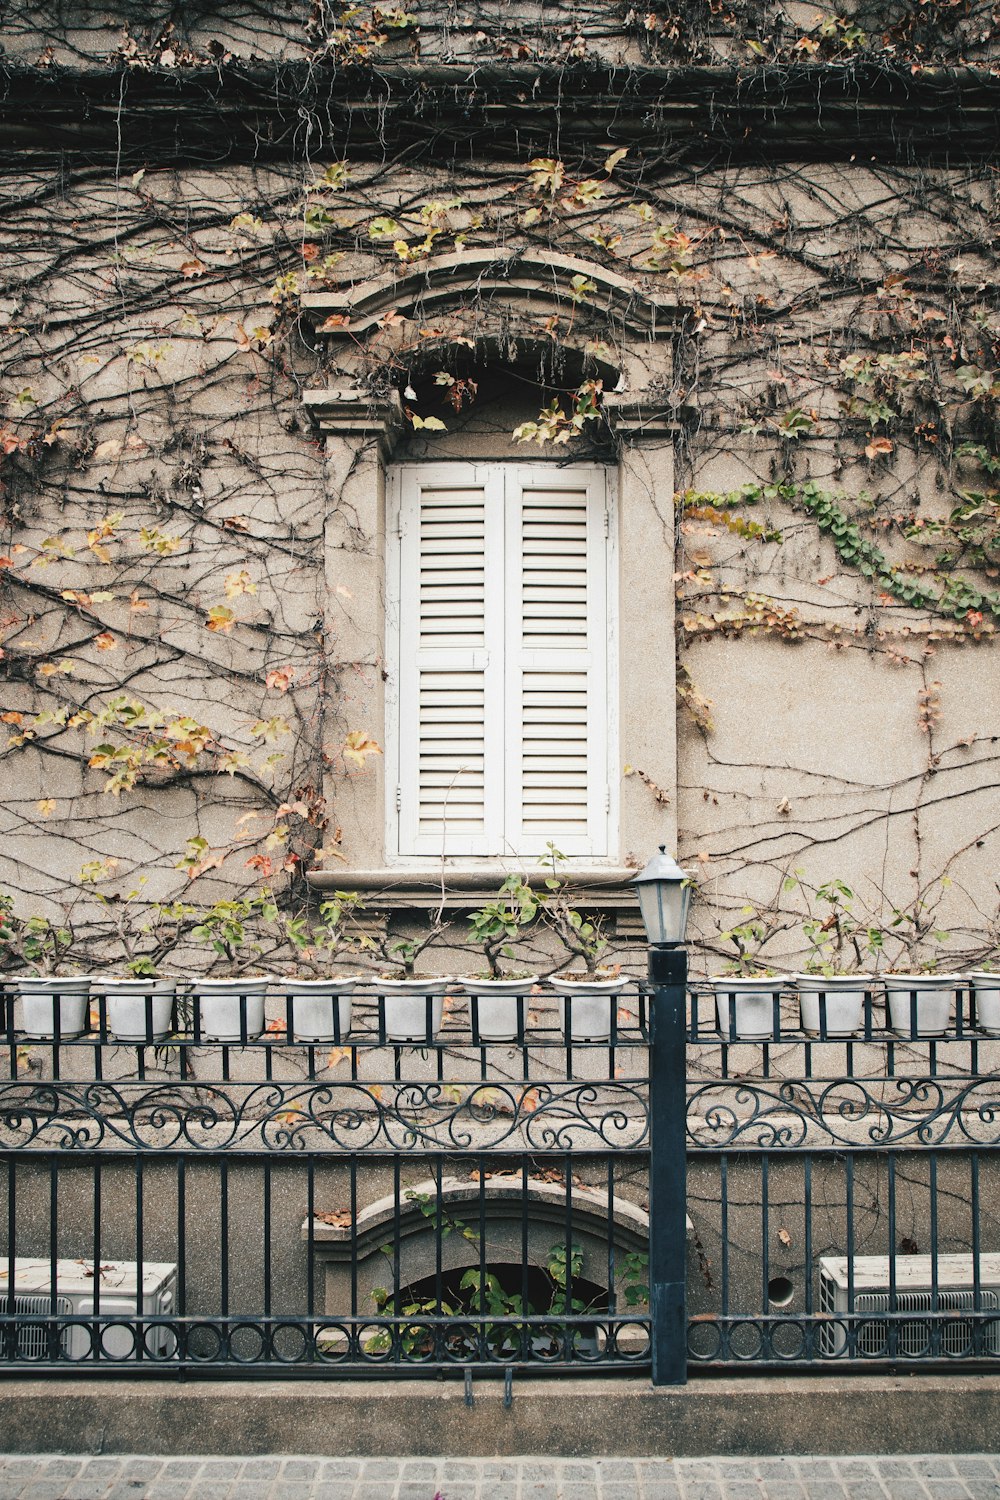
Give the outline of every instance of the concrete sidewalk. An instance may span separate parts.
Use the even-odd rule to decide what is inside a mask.
[[[437,1494],[443,1500],[996,1500],[1000,1495],[1000,1456],[942,1456],[732,1459],[634,1459],[550,1460],[532,1457],[504,1459],[397,1459],[76,1457],[39,1455],[0,1457],[0,1500],[433,1500]]]

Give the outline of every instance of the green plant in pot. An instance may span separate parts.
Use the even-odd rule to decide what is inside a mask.
[[[425,931],[413,937],[391,935],[388,928],[369,938],[369,946],[377,954],[380,964],[378,982],[386,1038],[393,1042],[430,1042],[439,1030],[443,1017],[445,991],[459,987],[459,982],[448,975],[416,976],[416,966],[422,955],[438,943],[448,928],[439,907]]]
[[[214,956],[214,962],[227,971],[224,976],[208,974],[192,980],[191,996],[196,1006],[196,1027],[204,1041],[238,1044],[257,1039],[264,1028],[264,1008],[269,976],[260,969],[262,949],[260,925],[277,923],[278,909],[271,892],[265,891],[255,896],[219,900],[201,911],[191,934],[195,941],[204,944]]]
[[[54,922],[44,915],[34,914],[22,920],[15,917],[12,898],[0,892],[0,938],[4,959],[21,970],[11,981],[10,994],[16,993],[21,1003],[21,1027],[28,1038],[42,1040],[71,1039],[78,1037],[86,1030],[90,981],[73,961],[74,935],[71,925]]]
[[[522,1034],[526,997],[538,982],[538,973],[514,967],[517,956],[513,945],[527,937],[537,921],[540,907],[538,897],[520,874],[511,874],[505,878],[494,898],[469,915],[469,940],[482,949],[486,964],[484,969],[468,978],[466,984],[471,997],[474,1031],[484,1041],[512,1041],[518,1037],[519,1007],[521,1012]]]
[[[571,882],[559,872],[565,856],[549,841],[547,855],[539,862],[549,868],[540,902],[541,918],[567,951],[570,962],[579,966],[552,976],[549,982],[563,998],[564,1023],[569,1039],[574,1041],[605,1040],[610,1037],[616,998],[629,980],[621,974],[619,965],[604,965],[601,961],[609,946],[600,918],[590,918],[579,910],[579,895],[574,896]]]
[[[984,959],[980,959],[977,967],[970,971],[969,978],[975,1006],[974,1017],[977,1027],[989,1035],[1000,1036],[1000,955],[993,949]]]
[[[342,1041],[349,1033],[352,1021],[351,991],[366,977],[359,970],[337,974],[334,969],[370,945],[367,935],[354,929],[352,923],[365,905],[357,893],[337,890],[321,902],[315,919],[309,913],[279,914],[277,924],[291,960],[281,965],[276,987],[286,1002],[286,1023],[290,1037],[306,1043]]]
[[[950,935],[936,924],[935,911],[941,895],[951,884],[945,876],[918,892],[910,902],[900,906],[890,905],[888,920],[874,922],[869,930],[872,951],[890,960],[880,973],[885,987],[889,1027],[899,1035],[912,1037],[942,1035],[950,1026],[956,988],[962,981],[957,972],[945,972],[939,967],[941,956],[936,947],[948,941]],[[938,886],[937,897],[932,899],[934,886]]]
[[[719,1030],[725,1038],[747,1040],[766,1040],[774,1036],[776,1002],[787,981],[770,967],[762,957],[762,950],[775,934],[775,924],[758,908],[747,904],[741,914],[746,919],[720,933],[720,941],[729,944],[735,951],[727,964],[725,974],[711,977],[708,982],[714,990]]]
[[[90,976],[90,997],[97,1002],[98,1023],[117,1041],[130,1044],[152,1044],[162,1041],[172,1030],[177,979],[162,972],[162,961],[177,942],[184,920],[173,921],[157,914],[161,909],[157,903],[149,903],[145,893],[148,877],[140,874],[134,887],[124,890],[99,888],[114,876],[119,861],[107,859],[86,862],[78,878],[102,912],[103,922],[93,941],[102,953],[110,946],[113,955],[107,969]]]
[[[812,890],[804,881],[799,870],[785,880],[784,891],[796,891],[807,910],[801,929],[808,951],[803,971],[792,975],[798,991],[803,1031],[822,1037],[841,1037],[855,1034],[862,1025],[865,997],[875,982],[872,974],[864,971],[864,957],[872,951],[869,930],[853,913],[854,891],[837,877]]]

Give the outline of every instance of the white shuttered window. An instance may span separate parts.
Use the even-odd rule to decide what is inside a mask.
[[[451,464],[401,467],[393,472],[388,511],[388,695],[389,852],[401,858],[541,854],[550,838],[566,855],[604,857],[612,853],[608,751],[613,727],[613,618],[610,497],[603,469]]]

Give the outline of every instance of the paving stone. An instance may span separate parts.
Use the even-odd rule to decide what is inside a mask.
[[[924,1487],[931,1500],[969,1500],[969,1492],[965,1486],[964,1482],[956,1478],[940,1480],[929,1478],[924,1483]]]
[[[400,1467],[400,1480],[404,1482],[423,1481],[432,1481],[436,1479],[438,1471],[437,1461],[424,1459],[405,1460]]]
[[[594,1460],[594,1467],[600,1484],[617,1483],[638,1483],[638,1472],[636,1463],[632,1460],[608,1458]]]
[[[386,1484],[385,1480],[359,1484],[354,1491],[352,1500],[390,1500],[395,1488],[395,1479]]]
[[[836,1473],[833,1460],[828,1458],[797,1458],[793,1461],[796,1472],[802,1480],[812,1481],[824,1478],[835,1479]]]
[[[18,1500],[22,1493],[24,1485],[24,1481],[20,1479],[7,1478],[0,1474],[0,1500]]]
[[[451,1484],[456,1482],[478,1484],[481,1465],[475,1462],[458,1460],[446,1460],[443,1465],[441,1473],[442,1481]]]
[[[886,1500],[885,1489],[874,1474],[869,1479],[849,1479],[844,1481],[844,1485],[851,1500]]]
[[[320,1465],[319,1478],[320,1482],[342,1482],[357,1481],[361,1474],[362,1468],[361,1461],[347,1458],[335,1458],[323,1460]]]
[[[725,1500],[762,1500],[763,1492],[759,1483],[754,1481],[735,1480],[731,1481],[725,1480],[723,1484]]]
[[[672,1476],[661,1478],[654,1473],[647,1472],[642,1479],[642,1493],[645,1500],[680,1500],[681,1494],[680,1486]]]
[[[391,1459],[371,1459],[364,1463],[362,1478],[365,1483],[386,1482],[390,1481],[394,1482],[399,1479],[402,1461]]]
[[[559,1500],[560,1493],[558,1483],[545,1481],[528,1481],[522,1482],[521,1491],[522,1497],[530,1497],[530,1500]]]
[[[719,1483],[711,1480],[683,1476],[681,1483],[681,1491],[686,1500],[724,1500],[723,1489]]]
[[[772,1458],[765,1458],[748,1461],[748,1468],[752,1469],[754,1475],[769,1482],[797,1482],[796,1462],[794,1458],[781,1456]]]
[[[890,1500],[926,1500],[926,1492],[922,1481],[911,1474],[907,1479],[890,1475],[882,1478],[881,1482]]]
[[[81,1474],[84,1466],[84,1460],[66,1457],[53,1457],[45,1460],[45,1474],[48,1479],[69,1479],[77,1477]]]
[[[296,1458],[287,1460],[283,1463],[280,1473],[281,1480],[314,1481],[318,1476],[321,1465],[321,1460]]]
[[[241,1478],[261,1483],[270,1482],[277,1478],[280,1472],[283,1460],[275,1458],[253,1458],[245,1461]]]
[[[102,1479],[92,1480],[85,1477],[71,1481],[71,1490],[67,1494],[67,1500],[105,1500],[111,1487],[107,1481]],[[132,1490],[132,1496],[140,1492]]]
[[[208,1480],[215,1482],[230,1482],[241,1477],[244,1467],[243,1459],[217,1458],[204,1460],[197,1476],[200,1482]]]
[[[478,1490],[476,1483],[471,1483],[446,1479],[439,1483],[439,1491],[443,1500],[477,1500]]]
[[[187,1500],[188,1496],[192,1494],[192,1485],[190,1480],[185,1478],[174,1480],[155,1480],[148,1487],[142,1500]]]
[[[103,1478],[107,1484],[117,1478],[122,1468],[122,1461],[119,1457],[91,1457],[87,1460],[83,1477],[89,1481],[93,1481],[99,1478]]]
[[[998,1492],[997,1478],[993,1476],[989,1478],[965,1477],[963,1481],[972,1500],[997,1500]]]

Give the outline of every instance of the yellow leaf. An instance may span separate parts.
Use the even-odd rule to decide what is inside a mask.
[[[230,630],[235,622],[235,617],[232,611],[224,606],[216,606],[209,610],[206,625],[208,629],[215,632],[226,633]]]
[[[256,593],[256,584],[252,581],[249,572],[244,568],[237,572],[231,572],[226,576],[224,585],[226,597],[231,598],[243,593],[250,594]]]
[[[374,754],[382,754],[382,747],[364,731],[357,730],[351,732],[346,736],[343,747],[344,758],[359,767],[363,767],[367,756]]]
[[[94,638],[94,643],[98,650],[103,651],[108,651],[116,649],[119,643],[115,637],[109,632],[102,632]]]
[[[48,818],[56,810],[56,800],[52,798],[46,798],[38,801],[36,805],[39,812],[43,818]]]

